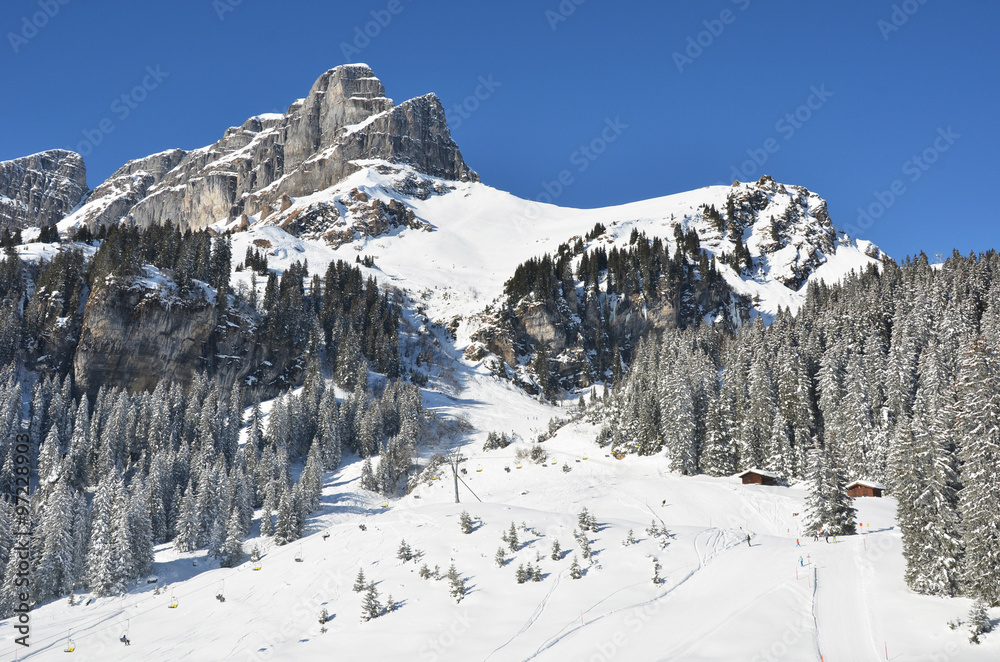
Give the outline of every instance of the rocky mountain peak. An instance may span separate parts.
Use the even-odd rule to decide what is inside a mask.
[[[434,95],[424,95],[396,106],[385,94],[384,86],[367,64],[350,64],[332,68],[317,79],[306,97],[293,103],[284,114],[275,113],[251,117],[239,126],[228,129],[218,143],[188,152],[176,150],[151,157],[130,163],[99,187],[65,227],[82,223],[97,225],[128,219],[142,226],[171,220],[183,228],[199,229],[220,222],[230,223],[245,215],[259,218],[280,206],[283,197],[296,198],[328,189],[359,169],[358,161],[375,160],[403,164],[433,176],[458,181],[478,181],[478,176],[467,166],[451,136],[440,100]]]
[[[49,225],[62,219],[78,205],[87,193],[86,170],[83,158],[75,152],[58,149],[43,152],[9,161],[0,162],[0,227],[37,227]]]

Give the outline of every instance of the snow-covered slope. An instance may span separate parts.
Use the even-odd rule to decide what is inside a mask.
[[[733,290],[752,299],[754,310],[769,320],[781,307],[795,311],[804,299],[807,283],[819,279],[834,283],[850,272],[878,263],[883,254],[869,242],[853,239],[836,230],[826,213],[825,201],[801,187],[785,187],[765,177],[760,183],[712,187],[618,206],[586,210],[567,208],[525,200],[478,182],[456,182],[429,177],[405,166],[373,161],[360,163],[365,167],[331,189],[287,201],[286,208],[263,219],[250,217],[250,231],[235,234],[233,253],[237,261],[252,243],[264,238],[270,244],[269,267],[281,269],[293,260],[308,258],[311,271],[321,271],[332,258],[354,261],[359,255],[375,258],[373,273],[382,283],[405,291],[430,319],[443,323],[462,318],[459,346],[476,330],[475,315],[503,293],[503,285],[522,261],[556,251],[560,244],[582,237],[600,222],[608,230],[587,246],[625,247],[634,229],[674,246],[674,226],[698,231],[702,248],[717,258],[733,253],[731,232],[724,237],[703,214],[704,205],[724,210],[729,195],[764,197],[748,215],[753,222],[743,232],[743,240],[754,259],[754,272],[742,275],[724,264],[719,268]],[[780,240],[773,240],[772,227],[792,207],[799,211],[793,223],[779,229]],[[280,226],[291,229],[298,237],[277,231]],[[795,283],[796,273],[805,276],[801,286]]]
[[[963,631],[949,631],[945,621],[965,614],[970,601],[926,598],[910,594],[903,585],[900,543],[892,499],[856,499],[865,534],[828,543],[799,536],[805,491],[798,487],[741,486],[736,480],[668,474],[664,458],[610,458],[594,446],[590,425],[569,426],[544,445],[550,457],[544,464],[518,463],[514,445],[502,451],[481,452],[482,434],[467,446],[460,506],[453,503],[454,487],[446,472],[402,499],[387,501],[359,489],[357,459],[327,477],[323,510],[311,519],[303,541],[277,549],[258,539],[265,552],[258,571],[251,562],[220,570],[200,553],[179,555],[161,548],[154,571],[162,591],[143,585],[122,596],[69,607],[63,599],[32,612],[32,648],[19,654],[23,660],[325,660],[330,659],[470,661],[574,660],[880,660],[886,655],[899,660],[994,660],[1000,653],[1000,639],[988,637],[982,646],[970,646]],[[428,401],[439,414],[464,413],[481,429],[502,429],[527,437],[553,411],[499,381],[471,378],[462,403],[429,393]],[[399,608],[371,622],[360,622],[362,597],[351,589],[359,569],[376,584],[383,603],[390,595]],[[570,578],[569,567],[581,548],[572,535],[583,506],[595,514],[600,530],[587,535],[595,554],[581,579]],[[423,563],[444,573],[453,562],[469,592],[459,604],[449,596],[448,581],[419,578]],[[499,568],[493,559],[512,521],[523,547]],[[542,581],[516,584],[516,567],[530,563],[541,567]],[[653,522],[672,533],[665,549],[644,530]],[[462,535],[457,519],[463,508],[478,520],[474,533]],[[421,555],[407,564],[395,558],[403,539]],[[661,565],[662,584],[652,584],[654,555]],[[322,608],[332,617],[323,634],[318,618]],[[550,558],[555,539],[564,550],[560,560]],[[76,645],[72,657],[62,653],[69,637]],[[622,546],[631,528],[638,543]],[[125,632],[131,641],[127,648],[117,640]]]

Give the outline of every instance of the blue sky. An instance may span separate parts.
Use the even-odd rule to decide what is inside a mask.
[[[999,4],[990,0],[877,0],[819,3],[784,0],[713,0],[694,3],[585,0],[514,0],[498,3],[416,0],[357,0],[349,3],[259,0],[173,0],[168,3],[130,0],[5,0],[0,9],[0,119],[0,161],[58,146],[85,152],[91,188],[128,160],[173,147],[193,148],[209,144],[253,114],[285,110],[324,70],[345,62],[368,62],[397,102],[428,92],[440,95],[466,160],[491,185],[531,199],[552,194],[558,205],[590,207],[622,203],[762,175],[808,187],[827,199],[835,223],[877,243],[895,257],[1000,248],[996,193],[1000,188],[998,105],[1000,98]]]

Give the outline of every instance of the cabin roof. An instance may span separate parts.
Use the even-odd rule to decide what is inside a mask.
[[[862,486],[871,488],[876,489],[884,490],[887,488],[885,486],[879,483],[868,481],[861,480],[857,480],[847,485],[847,489],[857,486]]]
[[[736,477],[741,477],[747,474],[752,473],[767,477],[778,479],[781,477],[778,474],[762,470],[761,469],[751,468],[737,474]]]

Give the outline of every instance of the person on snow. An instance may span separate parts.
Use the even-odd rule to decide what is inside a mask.
[[[751,542],[751,537],[748,533],[746,539],[748,546],[748,547],[752,547]]]

